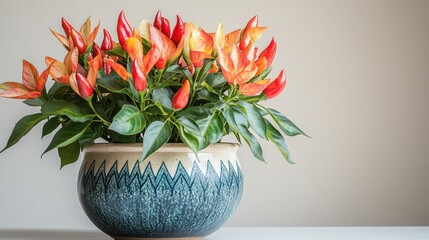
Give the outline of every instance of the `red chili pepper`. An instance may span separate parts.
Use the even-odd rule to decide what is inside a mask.
[[[170,27],[170,23],[168,19],[163,17],[162,16],[161,31],[161,32],[165,34],[169,39],[171,34]]]
[[[171,39],[176,45],[176,47],[179,43],[183,35],[184,31],[184,25],[183,21],[179,15],[177,15],[177,21],[172,33]]]
[[[183,109],[187,104],[189,100],[190,90],[190,84],[189,80],[186,79],[183,84],[182,86],[174,96],[172,100],[172,104],[175,109]]]
[[[247,30],[251,28],[259,26],[258,25],[258,16],[256,15],[250,19],[246,25],[245,30]]]
[[[92,96],[93,94],[93,88],[89,82],[82,74],[78,73],[76,73],[76,80],[80,96],[85,99]]]
[[[74,46],[78,48],[79,54],[83,54],[86,51],[87,47],[87,46],[82,37],[81,34],[74,29],[72,29],[70,33],[71,37],[73,41]]]
[[[147,80],[145,75],[141,69],[138,63],[138,59],[134,59],[132,65],[132,75],[135,89],[139,92],[143,91],[146,89],[147,85]]]
[[[161,31],[162,19],[161,11],[159,10],[156,15],[154,21],[153,26],[159,30]]]
[[[265,88],[263,92],[266,96],[266,97],[270,99],[275,97],[281,93],[285,87],[286,83],[286,79],[285,75],[284,70],[282,70],[277,78],[273,81]]]
[[[252,28],[258,27],[258,17],[256,14],[254,17],[249,20],[242,32],[242,36],[239,45],[240,50],[242,50],[246,48],[249,43],[251,39],[249,34],[248,31]]]
[[[112,70],[111,66],[105,62],[103,64],[104,72],[106,76],[109,76]]]
[[[101,54],[102,53],[100,48],[99,47],[97,43],[94,43],[93,46],[93,56],[94,58]]]
[[[104,57],[104,54],[100,48],[97,43],[94,43],[93,48],[93,58],[96,59],[97,59],[98,63],[98,67],[100,70],[103,66],[103,62],[102,58]],[[100,56],[98,59],[97,56],[98,56],[100,55]],[[89,57],[88,60],[89,61],[90,61]]]
[[[273,37],[269,45],[263,50],[259,56],[259,58],[265,57],[267,61],[267,67],[270,67],[272,63],[276,53],[277,48],[277,44],[274,38]]]
[[[121,46],[125,46],[126,42],[127,39],[132,36],[132,29],[130,25],[126,19],[123,11],[122,10],[118,18],[117,29],[118,38],[121,45]]]
[[[62,26],[67,37],[67,39],[70,35],[70,33],[73,28],[71,24],[63,17],[62,18]]]
[[[156,63],[155,66],[157,69],[164,69],[167,63],[167,60],[164,58],[160,57]]]
[[[110,50],[113,48],[112,39],[112,38],[109,32],[105,29],[103,31],[104,35],[103,40],[101,46],[101,50],[105,51]]]

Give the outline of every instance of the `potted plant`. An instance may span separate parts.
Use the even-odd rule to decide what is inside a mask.
[[[25,104],[40,108],[40,112],[24,117],[18,121],[3,151],[15,144],[37,124],[44,122],[42,137],[53,133],[53,138],[44,153],[57,148],[62,167],[78,160],[81,150],[85,153],[79,176],[78,191],[82,206],[90,219],[103,231],[117,239],[142,238],[203,237],[218,229],[231,215],[239,203],[243,185],[243,178],[236,154],[239,144],[220,142],[223,136],[234,134],[239,143],[246,142],[256,159],[264,160],[261,146],[256,137],[270,141],[276,145],[286,160],[291,162],[283,135],[293,136],[305,133],[280,112],[263,106],[260,102],[275,97],[283,91],[286,83],[285,74],[283,70],[272,80],[268,79],[278,43],[273,39],[259,54],[255,42],[267,28],[258,25],[258,16],[251,18],[245,27],[225,34],[221,23],[213,34],[189,22],[185,22],[178,16],[174,28],[170,28],[170,21],[158,12],[153,23],[142,21],[137,28],[131,28],[122,11],[118,17],[117,30],[118,43],[114,41],[106,28],[101,46],[94,42],[101,23],[92,29],[89,17],[79,30],[62,18],[63,34],[50,30],[68,52],[63,60],[45,57],[46,67],[40,74],[30,62],[23,60],[22,83],[6,82],[0,84],[1,97],[23,99]],[[49,76],[55,81],[48,88],[46,83]]]

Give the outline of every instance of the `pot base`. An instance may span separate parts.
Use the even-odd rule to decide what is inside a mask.
[[[202,240],[205,238],[203,237],[194,237],[176,238],[143,238],[125,237],[117,237],[119,238],[114,237],[115,240]]]

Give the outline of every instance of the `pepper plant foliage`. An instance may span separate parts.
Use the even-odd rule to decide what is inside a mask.
[[[305,133],[279,111],[262,106],[259,102],[275,97],[283,91],[286,81],[283,69],[273,81],[268,77],[278,44],[274,39],[259,54],[255,42],[267,28],[258,25],[258,16],[251,18],[245,27],[225,34],[221,23],[213,34],[189,22],[185,22],[178,16],[174,28],[170,28],[170,21],[158,12],[152,24],[143,20],[137,28],[132,28],[121,11],[116,28],[118,43],[105,28],[101,46],[94,42],[99,30],[100,22],[93,30],[89,17],[79,30],[62,18],[63,34],[50,29],[67,51],[64,59],[45,58],[47,68],[40,74],[30,62],[23,60],[22,83],[6,82],[0,84],[1,97],[23,99],[25,104],[40,108],[40,112],[24,117],[18,121],[3,151],[15,144],[37,124],[44,123],[42,137],[53,134],[52,140],[44,153],[57,148],[63,166],[77,161],[82,148],[100,138],[112,143],[143,143],[142,161],[167,142],[184,142],[196,153],[211,144],[219,142],[225,135],[234,134],[240,143],[246,142],[256,158],[263,160],[262,148],[256,137],[274,142],[286,160],[290,161],[284,135],[293,136]],[[55,81],[47,90],[46,83],[49,76]]]

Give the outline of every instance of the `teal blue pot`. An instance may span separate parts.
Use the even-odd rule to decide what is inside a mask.
[[[85,212],[90,219],[99,229],[116,239],[179,238],[201,239],[219,229],[233,213],[240,202],[243,186],[243,179],[241,169],[237,157],[238,144],[225,143],[214,144],[198,153],[198,158],[185,144],[167,144],[143,161],[139,162],[142,150],[142,144],[93,144],[84,149],[84,159],[79,173],[78,192],[81,204]]]

